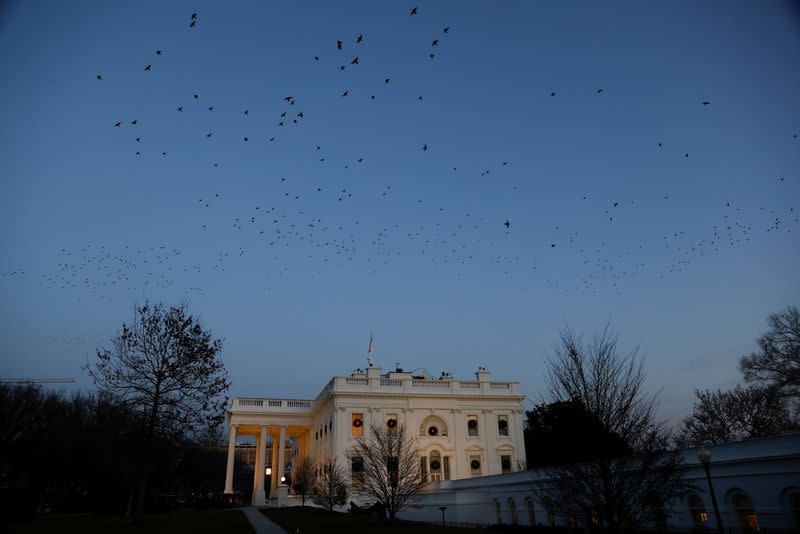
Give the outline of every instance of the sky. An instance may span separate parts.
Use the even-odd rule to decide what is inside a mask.
[[[375,364],[471,377],[478,365],[488,367],[496,380],[517,380],[532,403],[545,399],[545,361],[566,325],[588,338],[609,323],[619,333],[621,349],[646,357],[647,389],[660,395],[660,415],[674,424],[691,409],[693,390],[737,384],[739,357],[754,350],[768,315],[800,301],[800,68],[800,6],[791,2],[163,2],[9,2],[0,7],[0,295],[0,377],[75,377],[74,389],[93,387],[82,369],[146,300],[186,305],[223,343],[222,357],[231,378],[231,395],[313,399],[330,378],[365,366],[370,333],[374,336]]]

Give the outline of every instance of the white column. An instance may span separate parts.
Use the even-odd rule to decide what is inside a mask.
[[[279,484],[280,482],[280,478],[283,476],[285,463],[285,452],[286,430],[286,426],[282,425],[280,428],[279,446],[278,455],[278,469],[277,478]]]
[[[258,506],[263,506],[265,503],[265,480],[266,458],[267,430],[266,426],[262,426],[258,443],[257,458],[256,485],[255,484],[253,505]]]
[[[233,476],[235,457],[235,451],[237,428],[238,425],[229,425],[229,438],[227,462],[226,479],[224,493],[229,494],[233,492]]]
[[[258,490],[258,481],[259,479],[258,474],[260,466],[260,458],[258,453],[261,443],[261,439],[260,435],[256,435],[256,444],[254,458],[253,488],[253,492],[251,498],[251,504],[256,506],[256,502]]]
[[[278,480],[278,472],[277,468],[278,460],[278,439],[276,435],[272,432],[272,451],[271,474],[271,478],[270,497],[272,498],[276,497],[276,491]]]

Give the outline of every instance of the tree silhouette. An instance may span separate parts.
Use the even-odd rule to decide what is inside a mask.
[[[332,511],[335,506],[340,506],[346,504],[348,493],[348,487],[343,469],[332,457],[326,457],[317,464],[318,475],[313,486],[311,497],[313,502]]]
[[[770,328],[767,333],[756,339],[761,351],[741,358],[739,364],[740,370],[747,381],[755,381],[775,386],[784,395],[796,398],[800,396],[800,311],[797,306],[792,305],[787,307],[783,312],[770,314],[768,321]]]
[[[399,425],[393,428],[384,427],[380,425],[371,425],[369,437],[363,436],[357,439],[356,443],[349,451],[350,457],[361,457],[363,464],[362,476],[353,484],[353,491],[367,498],[373,498],[383,504],[391,521],[395,518],[396,514],[409,504],[412,500],[427,484],[422,477],[419,450],[413,438],[407,434],[405,426]]]
[[[572,404],[555,409],[579,414],[574,424],[594,420],[588,431],[601,437],[600,450],[577,455],[573,461],[545,468],[552,481],[550,487],[537,490],[541,500],[556,510],[588,527],[596,526],[614,531],[632,529],[663,520],[663,504],[678,496],[685,484],[679,474],[680,458],[676,452],[669,450],[670,436],[666,429],[655,420],[656,398],[643,392],[645,377],[642,361],[635,350],[626,355],[619,354],[616,335],[607,327],[587,345],[569,328],[562,331],[560,342],[548,361],[548,389],[553,401]],[[593,442],[576,442],[567,446],[594,449]]]
[[[198,321],[188,313],[185,305],[167,307],[161,303],[153,305],[146,303],[136,308],[134,320],[130,325],[124,324],[114,339],[112,349],[98,348],[96,361],[93,366],[86,362],[84,369],[99,387],[110,394],[134,414],[140,430],[139,438],[143,459],[154,458],[165,444],[184,442],[196,438],[205,438],[218,431],[225,416],[226,392],[229,386],[226,370],[219,356],[222,342],[203,329]],[[134,491],[129,499],[128,516],[135,520],[142,515],[149,470],[146,460],[140,472],[138,497],[134,505]]]

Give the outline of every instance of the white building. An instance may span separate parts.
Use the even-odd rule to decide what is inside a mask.
[[[720,513],[723,529],[734,532],[800,532],[800,433],[791,433],[778,436],[723,444],[707,447],[711,453],[710,474]],[[425,492],[408,508],[398,516],[404,519],[437,522],[442,520],[441,507],[446,506],[446,521],[486,525],[499,523],[527,525],[569,525],[568,517],[559,517],[543,506],[539,498],[540,490],[545,493],[550,481],[541,469],[502,475],[438,483]],[[705,473],[697,455],[698,449],[681,450],[684,460],[684,477],[691,487],[666,509],[668,526],[681,531],[716,529],[715,515]]]
[[[348,376],[338,376],[331,379],[314,400],[296,400],[265,398],[233,398],[228,412],[229,446],[225,493],[233,493],[234,452],[237,436],[255,436],[257,446],[253,500],[254,505],[264,504],[266,499],[265,472],[282,474],[287,461],[287,438],[293,438],[297,456],[315,458],[331,456],[349,468],[355,460],[347,456],[347,451],[371,425],[404,425],[416,439],[425,476],[434,482],[447,481],[512,472],[525,463],[522,401],[526,397],[519,392],[518,382],[492,382],[489,371],[480,367],[474,380],[456,380],[446,373],[434,380],[425,372],[418,374],[405,372],[401,369],[382,374],[380,368],[370,366],[366,371],[358,370]],[[268,495],[283,501],[287,492],[286,486],[278,484],[279,476],[272,476]],[[267,459],[268,447],[272,457]]]

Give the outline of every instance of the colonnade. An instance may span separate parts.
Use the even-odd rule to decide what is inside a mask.
[[[276,497],[278,484],[285,470],[287,429],[286,425],[265,425],[259,425],[259,430],[256,436],[256,448],[252,504],[256,506],[264,506],[266,499],[266,491],[265,484],[267,436],[272,436],[271,481],[269,493],[270,498]],[[233,493],[233,481],[236,447],[236,441],[240,425],[234,424],[229,426],[229,437],[227,459],[227,466],[224,493],[228,494]],[[307,435],[302,435],[300,443],[300,454],[305,454],[306,440]]]

